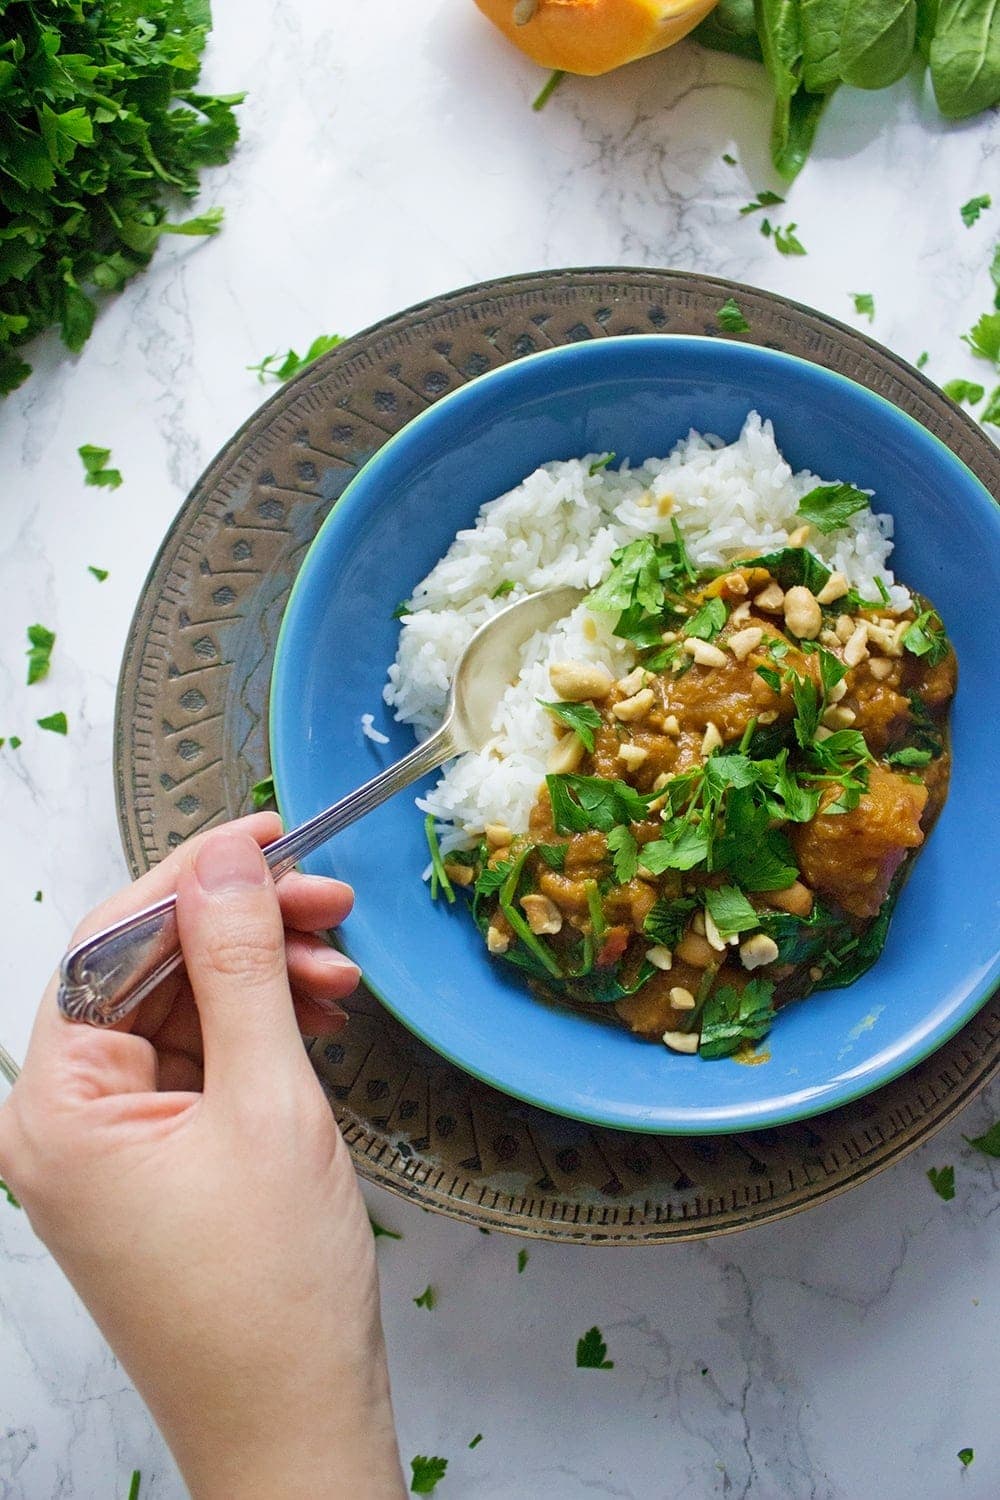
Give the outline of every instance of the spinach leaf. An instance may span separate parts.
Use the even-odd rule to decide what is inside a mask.
[[[582,979],[576,980],[567,987],[574,998],[586,1003],[611,1004],[635,993],[658,971],[650,964],[644,961],[633,979],[627,984],[621,983],[620,966],[610,969],[595,969]]]
[[[762,62],[763,57],[755,23],[753,0],[719,0],[718,4],[691,34],[691,38],[707,48]]]
[[[778,962],[798,965],[817,961],[838,940],[844,944],[854,937],[853,931],[840,916],[817,899],[809,916],[805,919],[776,909],[758,912],[759,927],[778,944]]]
[[[892,915],[902,884],[902,873],[896,877],[878,914],[868,928],[859,935],[855,935],[845,926],[841,937],[828,945],[824,958],[825,974],[814,986],[818,990],[841,988],[851,984],[864,973],[877,961],[884,947]]]
[[[720,985],[709,995],[703,1011],[700,1047],[701,1057],[715,1059],[731,1055],[744,1043],[761,1040],[771,1028],[775,1012],[773,1000],[774,983],[761,979],[751,979],[740,992],[734,985]]]
[[[896,81],[906,73],[912,60],[916,36],[917,11],[916,0],[847,0],[843,18],[839,64],[841,78],[850,85],[864,89],[880,89]]]
[[[812,146],[829,93],[813,94],[802,89],[791,98],[783,123],[779,125],[777,114],[772,129],[772,158],[775,168],[786,181],[792,181],[804,165]],[[802,250],[793,253],[806,253]]]
[[[929,62],[931,45],[937,24],[939,0],[917,0],[916,45],[916,51],[925,64]]]
[[[840,81],[839,58],[842,27],[847,0],[801,0],[800,15],[803,61],[802,78],[805,89],[814,94],[825,94],[832,91]]]
[[[982,0],[940,0],[935,30],[929,51],[930,73],[938,108],[947,119],[958,119],[977,113],[1000,101],[1000,6],[995,3],[984,4]]]
[[[643,924],[643,931],[657,943],[672,949],[680,939],[687,925],[688,919],[699,904],[698,897],[693,894],[674,898],[660,897],[647,915]]]

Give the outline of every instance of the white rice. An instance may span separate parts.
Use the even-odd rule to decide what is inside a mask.
[[[374,727],[374,716],[370,713],[366,713],[361,716],[360,724],[363,735],[378,745],[384,745],[389,743],[389,737]]]
[[[445,555],[413,591],[383,696],[399,721],[410,724],[421,739],[439,725],[454,666],[475,630],[488,618],[523,595],[561,584],[592,588],[607,574],[612,552],[643,535],[669,539],[676,519],[693,562],[704,567],[782,548],[801,521],[794,514],[803,495],[826,481],[806,470],[794,474],[776,446],[771,423],[751,412],[736,443],[692,431],[664,458],[648,458],[640,467],[588,471],[601,454],[543,465],[510,492],[482,506],[473,527],[459,532]],[[554,743],[554,724],[535,699],[553,697],[547,665],[561,659],[602,661],[620,676],[635,660],[634,648],[610,634],[616,617],[590,611],[584,602],[551,629],[525,643],[520,677],[501,699],[493,721],[494,738],[484,750],[457,757],[419,807],[438,821],[443,850],[472,844],[491,821],[524,832]],[[812,529],[807,544],[829,568],[841,571],[865,598],[877,597],[876,574],[888,585],[893,607],[905,608],[909,591],[896,585],[886,562],[892,550],[893,517],[865,510],[827,537]],[[500,584],[514,586],[493,598]]]

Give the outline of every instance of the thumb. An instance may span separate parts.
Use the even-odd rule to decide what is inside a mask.
[[[204,1045],[206,1094],[221,1084],[235,1084],[242,1091],[256,1079],[274,1078],[275,1069],[303,1059],[302,1043],[295,1017],[287,974],[283,922],[275,886],[257,843],[245,830],[232,825],[208,834],[191,864],[182,872],[177,885],[177,924],[186,967],[201,1023]]]

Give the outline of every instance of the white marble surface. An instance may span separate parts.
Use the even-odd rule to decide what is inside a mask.
[[[958,338],[992,298],[986,267],[1000,224],[998,209],[966,230],[958,206],[997,184],[1000,116],[946,128],[912,79],[875,96],[843,91],[779,222],[795,219],[808,256],[785,260],[736,209],[766,185],[767,89],[760,69],[686,46],[601,81],[567,80],[541,115],[528,108],[542,78],[489,29],[469,0],[388,0],[378,9],[341,0],[219,0],[205,83],[249,90],[240,149],[231,166],[209,174],[204,202],[225,204],[227,227],[215,242],[168,244],[151,270],[104,310],[82,358],[70,361],[50,342],[34,348],[35,378],[0,410],[5,493],[0,528],[0,734],[20,733],[22,750],[0,752],[7,857],[3,860],[0,1037],[20,1056],[39,991],[77,916],[123,877],[112,798],[111,733],[115,677],[135,599],[162,533],[197,473],[264,395],[245,365],[322,331],[350,332],[423,297],[482,278],[545,266],[627,263],[703,269],[774,288],[852,322],[851,291],[875,293],[875,336],[912,359],[926,348],[932,377],[985,376]],[[562,1500],[591,1495],[646,1500],[752,1495],[763,1500],[968,1500],[1000,1494],[996,1348],[1000,1326],[997,1168],[962,1143],[1000,1113],[994,1092],[918,1154],[837,1202],[779,1225],[699,1246],[614,1252],[533,1245],[524,1275],[516,1274],[516,1247],[373,1193],[373,1211],[405,1238],[378,1242],[402,1453],[441,1453],[452,1462],[438,1495]],[[0,1495],[5,1500],[124,1496],[133,1466],[144,1474],[143,1500],[177,1500],[185,1491],[141,1403],[25,1221],[0,1201]],[[37,619],[59,632],[52,675],[42,686],[24,687],[23,628]],[[83,488],[77,445],[109,445],[126,481],[117,492]],[[574,1339],[599,1322],[616,1368],[599,1374],[574,1369]],[[930,1190],[925,1168],[954,1162],[958,1196],[945,1204]],[[71,720],[68,740],[39,732],[33,720],[61,707]],[[410,1301],[429,1281],[439,1290],[432,1313]],[[104,585],[85,572],[89,562],[111,570]],[[973,1446],[975,1463],[963,1472],[956,1454]]]

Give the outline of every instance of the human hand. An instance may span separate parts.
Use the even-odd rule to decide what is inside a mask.
[[[340,1030],[346,1015],[336,1002],[355,988],[359,970],[314,934],[344,919],[354,898],[348,886],[291,872],[276,888],[258,849],[281,832],[276,815],[264,812],[196,838],[84,920],[74,942],[176,889],[178,928],[187,971],[167,979],[118,1029],[100,1030],[65,1021],[58,1012],[54,979],[43,998],[21,1077],[0,1112],[0,1170],[129,1372],[177,1458],[194,1500],[278,1500],[307,1493],[332,1500],[397,1500],[404,1492],[393,1426],[371,1230],[348,1153],[299,1036]]]

